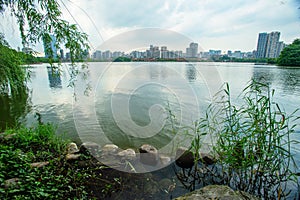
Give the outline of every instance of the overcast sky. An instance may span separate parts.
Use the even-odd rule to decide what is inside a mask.
[[[61,4],[65,19],[73,23],[78,23],[84,32],[88,34],[92,47],[97,48],[104,42],[115,36],[126,32],[144,28],[158,28],[173,31],[183,35],[193,41],[197,42],[202,49],[206,51],[210,49],[219,49],[223,51],[234,50],[251,51],[255,49],[259,32],[281,31],[281,40],[286,43],[290,43],[296,38],[300,38],[300,0],[233,0],[229,1],[221,0],[121,0],[62,0],[65,4],[69,11]],[[7,13],[2,16],[0,31],[5,32],[7,39],[13,47],[20,45],[19,34],[15,28],[13,19],[8,19],[9,15]],[[38,44],[37,49],[43,49]]]

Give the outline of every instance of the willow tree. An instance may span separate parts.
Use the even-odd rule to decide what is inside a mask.
[[[55,44],[57,49],[64,47],[70,51],[70,57],[73,65],[72,66],[71,75],[75,78],[78,66],[74,64],[77,59],[81,57],[83,51],[89,49],[87,41],[88,39],[86,34],[79,31],[77,26],[68,22],[62,18],[62,13],[58,0],[0,0],[0,14],[6,12],[11,13],[11,16],[16,18],[17,24],[20,31],[20,36],[22,40],[23,46],[27,46],[42,42],[45,45],[47,53],[50,57],[49,62],[53,62],[53,54],[51,46],[52,41],[51,36],[56,37]],[[30,102],[28,89],[26,85],[26,82],[28,78],[25,70],[22,66],[22,61],[21,54],[10,47],[6,41],[3,34],[0,33],[0,117],[0,131],[7,127],[16,126],[21,118],[26,115],[30,106],[28,102]]]

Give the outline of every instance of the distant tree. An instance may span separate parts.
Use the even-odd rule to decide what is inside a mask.
[[[279,57],[277,60],[277,64],[281,66],[300,66],[300,39],[295,39],[293,43],[289,45],[285,48],[284,48]]]

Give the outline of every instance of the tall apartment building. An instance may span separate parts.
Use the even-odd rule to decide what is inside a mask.
[[[266,33],[259,33],[258,41],[257,46],[256,57],[259,58],[265,58],[266,54],[266,50],[268,39],[268,34]]]
[[[50,36],[51,38],[50,44],[45,41],[44,42],[44,46],[45,58],[47,58],[51,57],[51,53],[52,55],[52,56],[55,60],[57,57],[57,50],[55,45],[56,43],[56,37],[53,35]],[[52,52],[47,49],[47,47],[51,49],[52,51]]]
[[[193,43],[193,41],[187,49],[186,47],[186,57],[189,58],[196,58],[198,54],[198,43]]]
[[[258,58],[277,58],[280,54],[284,47],[284,43],[283,42],[279,42],[280,36],[280,32],[273,32],[269,33],[259,33],[258,41],[257,45],[256,56]]]

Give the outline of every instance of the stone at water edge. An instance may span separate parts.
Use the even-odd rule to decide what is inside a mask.
[[[171,162],[171,158],[169,156],[163,155],[159,155],[159,159],[162,166],[168,166]]]
[[[79,150],[76,143],[72,142],[68,144],[67,147],[67,154],[72,154],[80,152],[79,151]]]
[[[175,199],[176,200],[204,200],[209,199],[228,200],[258,200],[259,198],[253,196],[245,192],[233,191],[230,187],[223,185],[210,185],[200,189],[184,195]]]
[[[82,153],[86,155],[96,155],[98,154],[100,149],[100,145],[94,142],[85,142],[81,144],[80,149],[80,153]]]
[[[136,154],[134,150],[130,148],[127,149],[122,151],[121,151],[117,154],[121,159],[122,160],[129,160],[131,161],[136,159]]]
[[[144,144],[139,148],[140,156],[140,162],[144,164],[153,166],[157,165],[158,161],[158,152],[156,148],[148,144]]]
[[[117,145],[113,144],[107,144],[103,146],[102,149],[102,155],[116,155],[118,153],[119,149],[119,147]]]
[[[176,161],[175,162],[179,167],[184,168],[192,168],[194,165],[194,157],[193,153],[186,148],[182,147],[179,147],[176,152],[176,158],[175,156]]]

